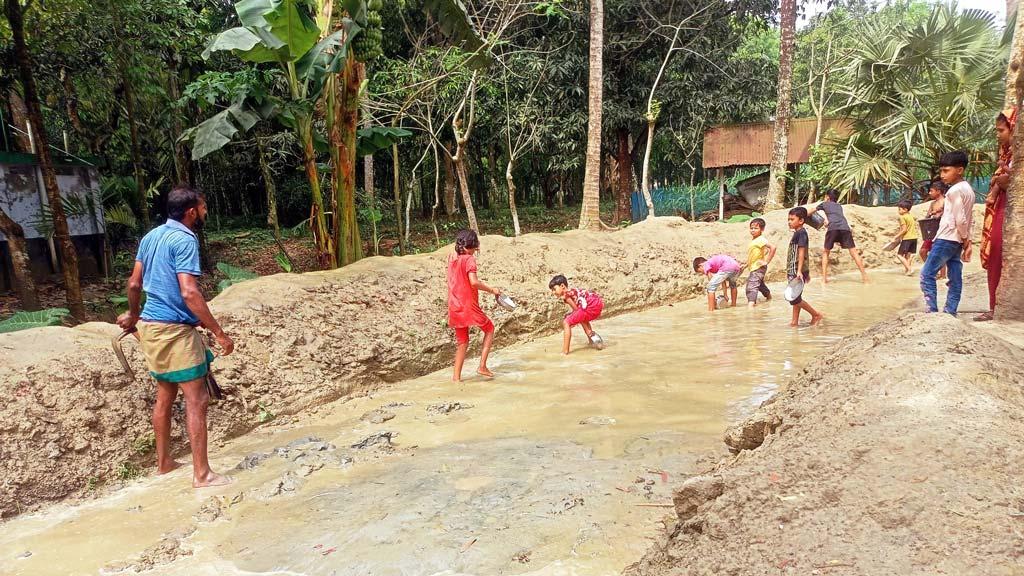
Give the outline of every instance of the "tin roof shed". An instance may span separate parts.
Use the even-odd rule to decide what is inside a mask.
[[[703,168],[721,168],[743,166],[763,166],[771,164],[771,157],[774,126],[774,122],[759,122],[716,126],[705,133],[703,147]],[[816,128],[816,118],[791,119],[788,143],[787,164],[798,164],[808,162]],[[823,135],[832,130],[843,137],[851,134],[851,123],[844,119],[825,119],[823,123]]]

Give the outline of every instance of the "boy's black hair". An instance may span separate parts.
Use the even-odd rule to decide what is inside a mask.
[[[479,248],[479,239],[477,234],[474,230],[464,229],[456,233],[455,248],[457,254],[464,254],[467,248]]]
[[[758,225],[760,229],[764,230],[766,227],[766,223],[764,219],[760,218],[753,218],[752,220],[751,218],[749,225]]]
[[[180,185],[171,190],[168,196],[166,206],[168,217],[179,222],[184,218],[186,212],[190,209],[198,206],[203,194],[188,186]]]
[[[793,208],[789,210],[788,214],[792,216],[796,216],[805,222],[808,217],[808,213],[806,208],[801,206]]]
[[[960,167],[965,168],[968,166],[969,160],[966,152],[962,150],[957,150],[944,153],[939,160],[939,167]]]
[[[897,203],[897,207],[900,208],[904,209],[909,211],[913,206],[913,203],[909,200],[902,200]]]
[[[949,186],[938,177],[930,182],[929,189],[933,188],[937,190],[944,195],[948,192]]]
[[[698,273],[703,273],[701,267],[707,260],[703,257],[695,257],[692,263],[693,270]]]
[[[837,202],[840,196],[840,192],[836,189],[830,189],[826,191],[826,195],[832,202]]]
[[[567,278],[563,275],[559,274],[554,276],[549,283],[549,289],[553,290],[555,286],[562,285],[568,287],[568,282]]]

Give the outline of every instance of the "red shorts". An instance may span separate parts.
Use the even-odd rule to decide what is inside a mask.
[[[469,327],[462,327],[460,328],[455,328],[456,341],[460,344],[467,344],[469,341]],[[488,319],[486,323],[478,327],[486,334],[491,334],[494,330],[494,325],[492,321]]]
[[[587,308],[578,308],[565,317],[570,326],[574,326],[584,322],[591,322],[599,318],[603,308],[603,301],[598,297],[594,302],[589,304]]]
[[[933,245],[933,240],[923,240],[922,246],[922,250],[926,253],[930,251]]]

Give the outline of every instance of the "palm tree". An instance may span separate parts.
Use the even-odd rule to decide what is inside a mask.
[[[768,194],[765,203],[765,211],[783,208],[785,192],[785,177],[788,146],[788,135],[791,111],[792,71],[793,52],[795,40],[796,0],[780,0],[781,35],[778,86],[778,91]]]
[[[600,217],[600,176],[603,76],[603,0],[591,0],[590,9],[590,28],[588,100],[588,137],[583,189],[583,198],[579,229],[599,230],[601,226]]]
[[[14,48],[14,56],[23,89],[30,125],[34,138],[54,227],[54,237],[59,245],[68,309],[75,318],[85,321],[86,315],[81,292],[77,255],[72,242],[54,169],[44,126],[39,97],[33,74],[33,66],[26,42],[22,7],[19,0],[5,0],[5,11],[12,33]]]
[[[1004,65],[1009,46],[1002,42],[992,14],[974,9],[959,13],[939,4],[922,23],[914,25],[865,21],[858,36],[861,40],[849,56],[839,91],[848,101],[839,112],[853,119],[853,132],[838,148],[827,172],[827,184],[841,190],[860,188],[869,183],[901,185],[930,172],[942,153],[954,149],[964,149],[981,154],[991,154],[991,125],[1003,101],[1002,81],[1006,70]]]

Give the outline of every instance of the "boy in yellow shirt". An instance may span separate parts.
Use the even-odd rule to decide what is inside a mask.
[[[762,218],[755,218],[750,221],[749,228],[752,239],[749,246],[746,261],[742,268],[749,270],[745,293],[750,307],[756,306],[757,296],[760,291],[767,301],[771,299],[771,293],[765,282],[768,265],[775,256],[776,248],[768,244],[763,235],[766,224]]]
[[[917,221],[910,213],[912,206],[912,202],[908,200],[902,200],[897,205],[899,216],[899,229],[894,240],[900,240],[897,257],[904,267],[906,276],[913,276],[911,260],[911,256],[916,254],[918,241],[920,237],[920,233]]]

